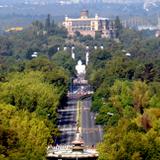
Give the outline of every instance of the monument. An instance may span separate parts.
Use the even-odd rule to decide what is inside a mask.
[[[47,159],[50,160],[97,160],[98,156],[98,154],[95,148],[91,147],[91,148],[85,146],[85,143],[81,135],[81,130],[82,132],[80,125],[80,117],[81,113],[80,109],[81,111],[80,103],[77,103],[77,121],[76,119],[77,124],[75,137],[73,141],[72,140],[71,145],[66,145],[51,147],[53,146],[49,146],[47,150]]]
[[[86,73],[86,66],[82,64],[82,62],[83,61],[79,60],[76,66],[77,75],[80,76],[81,75],[85,75]]]
[[[96,160],[98,159],[98,155],[97,151],[93,148],[89,148],[85,147],[84,142],[79,131],[77,131],[76,134],[74,141],[73,140],[72,145],[68,146],[54,146],[56,147],[49,146],[48,148],[47,155],[47,159],[50,160]]]

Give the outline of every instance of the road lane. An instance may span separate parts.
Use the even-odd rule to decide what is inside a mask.
[[[66,106],[65,106],[61,109],[59,109],[59,115],[58,126],[61,133],[61,136],[57,141],[58,144],[64,144],[69,145],[73,139],[74,137],[76,125],[76,101],[71,99],[69,99]]]
[[[59,110],[59,117],[58,126],[61,132],[61,136],[59,140],[58,139],[58,144],[64,144],[68,145],[71,144],[71,143],[74,138],[74,137],[76,130],[76,122],[77,106],[78,98],[75,98],[77,93],[75,89],[76,95],[75,93],[73,97],[72,94],[68,99],[67,105],[60,109]],[[81,119],[82,135],[86,146],[90,146],[95,145],[102,140],[102,134],[103,134],[101,126],[95,125],[95,114],[91,112],[90,113],[90,109],[92,104],[91,97],[90,97],[82,100],[82,121]],[[78,90],[80,90],[81,86],[80,85],[77,87],[73,87],[76,88]],[[86,86],[82,88],[90,88]]]
[[[95,124],[95,114],[91,112],[90,113],[91,103],[91,98],[86,98],[88,99],[83,100],[82,116],[82,120],[83,136],[84,140],[86,145],[89,146],[95,145],[102,140],[102,133],[103,135],[102,129],[101,127]]]

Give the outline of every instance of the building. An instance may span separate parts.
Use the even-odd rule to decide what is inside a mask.
[[[4,31],[7,32],[19,32],[23,30],[23,27],[14,27],[10,28]]]
[[[80,32],[80,34],[85,35],[83,36],[89,35],[93,37],[95,37],[96,33],[98,33],[102,36],[100,37],[104,37],[108,38],[113,37],[114,32],[113,23],[107,18],[105,18],[99,17],[96,13],[95,17],[91,18],[89,16],[89,12],[87,10],[83,10],[82,12],[81,10],[80,18],[73,18],[65,17],[65,21],[63,23],[64,27],[67,29],[68,33],[70,36],[74,36],[76,32]]]
[[[158,30],[157,32],[156,30],[155,37],[158,38],[160,37],[160,30]]]
[[[157,30],[155,34],[155,37],[159,38],[160,36],[160,15],[158,18]]]

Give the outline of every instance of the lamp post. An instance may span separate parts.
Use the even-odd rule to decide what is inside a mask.
[[[125,54],[126,56],[131,57],[131,52],[130,54],[129,52]]]
[[[97,50],[97,45],[96,46],[95,44],[94,49]]]
[[[71,48],[72,52],[75,48],[73,45]]]
[[[86,49],[86,65],[88,65],[89,61],[89,46],[87,44]]]
[[[60,47],[57,47],[57,51],[59,52],[60,51]]]
[[[104,46],[102,44],[100,47],[101,50],[104,50]]]
[[[64,51],[68,50],[67,49],[66,45],[65,47],[64,45]]]
[[[75,59],[75,55],[74,51],[75,47],[73,45],[71,48],[72,59],[76,60]]]
[[[86,65],[88,65],[89,61],[89,52],[87,50],[86,55]]]
[[[87,44],[86,48],[87,52],[89,50],[89,46]]]
[[[124,56],[131,57],[133,55],[129,52],[128,52],[124,49],[121,51],[126,55]]]

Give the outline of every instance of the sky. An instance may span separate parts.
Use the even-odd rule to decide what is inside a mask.
[[[64,1],[62,2],[69,1],[76,2],[80,1],[87,2],[87,1],[91,2],[100,1],[107,2],[112,3],[110,2],[119,3],[117,2],[121,3],[125,3],[130,2],[134,3],[143,2],[160,2],[160,0],[0,0],[0,4],[11,3],[19,3],[30,2],[35,3],[33,2],[38,2],[42,3],[43,2],[49,2],[49,3],[53,2],[51,3],[59,1],[60,2]]]

